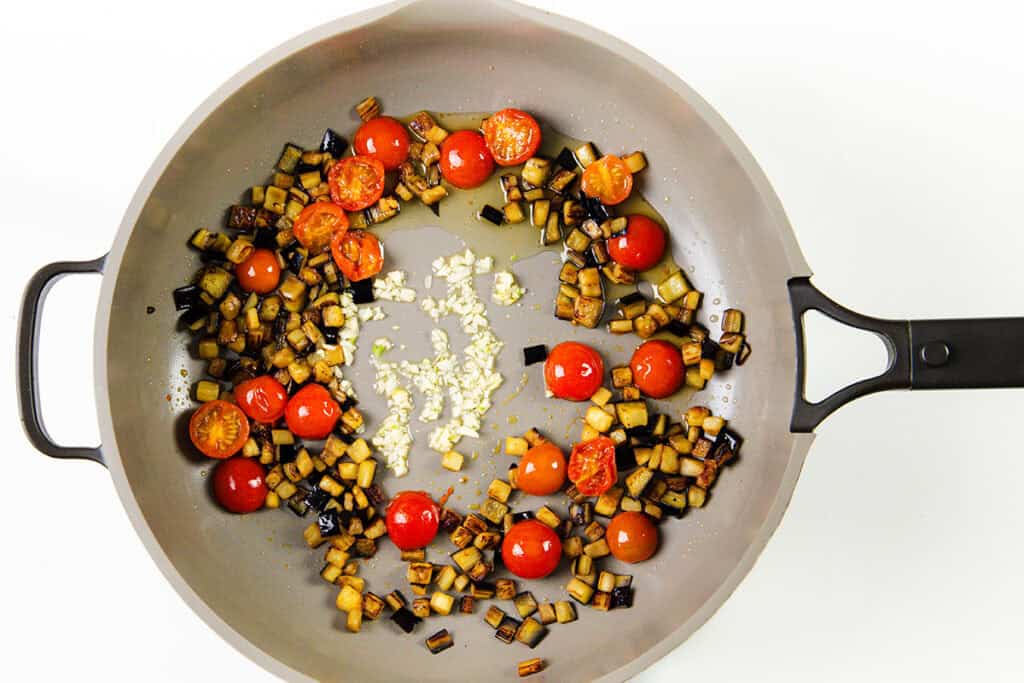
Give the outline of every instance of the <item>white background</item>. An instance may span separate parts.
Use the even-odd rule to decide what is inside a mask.
[[[673,2],[581,0],[557,3],[557,11],[582,19],[633,43],[681,75],[729,121],[762,165],[785,205],[820,288],[850,307],[884,317],[1024,315],[1019,260],[1024,251],[1020,182],[1024,179],[1024,49],[1018,17],[998,3],[925,4],[782,2]],[[754,571],[707,626],[640,680],[807,681],[1021,680],[1020,634],[1024,631],[1024,498],[1020,494],[1024,463],[1016,430],[1024,413],[1024,391],[879,395],[849,406],[823,424],[785,520]],[[372,3],[178,2],[9,2],[0,29],[3,94],[0,109],[0,213],[6,250],[1,338],[13,340],[17,297],[31,272],[48,260],[92,258],[106,251],[136,184],[170,135],[205,96],[252,59],[300,31]],[[173,593],[137,542],[103,469],[89,463],[50,462],[27,447],[16,421],[12,353],[3,367],[6,456],[0,596],[5,626],[4,680],[272,680],[220,641]],[[90,347],[96,282],[77,277],[56,287],[45,321],[43,374],[52,431],[66,442],[91,442],[97,438],[91,393]],[[833,387],[877,361],[837,335],[817,330],[812,342],[820,386]],[[782,386],[778,400],[789,401],[791,386]]]

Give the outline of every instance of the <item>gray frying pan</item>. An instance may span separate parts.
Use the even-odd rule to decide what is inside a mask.
[[[245,69],[203,103],[168,144],[138,188],[108,256],[89,262],[52,264],[34,276],[25,295],[19,337],[20,406],[28,435],[38,450],[52,457],[92,459],[107,466],[135,529],[167,579],[200,616],[242,653],[287,680],[512,680],[516,661],[541,655],[550,666],[536,681],[619,681],[637,673],[681,643],[712,615],[746,575],[782,518],[813,437],[812,430],[830,413],[856,397],[884,389],[1023,386],[1024,364],[1009,341],[1024,334],[1024,320],[887,321],[869,318],[840,307],[816,290],[779,201],[743,145],[708,105],[673,74],[633,48],[584,25],[506,1],[421,0],[390,5],[324,25],[281,46]],[[182,436],[189,403],[180,399],[201,367],[177,327],[169,292],[189,279],[197,264],[184,243],[195,227],[220,225],[223,210],[245,187],[263,182],[285,140],[314,144],[325,127],[354,127],[351,105],[367,93],[378,95],[391,113],[492,111],[514,103],[570,136],[595,140],[607,150],[646,149],[651,167],[640,188],[670,225],[674,256],[706,294],[708,316],[732,305],[746,311],[754,352],[748,364],[712,381],[706,389],[664,408],[676,411],[688,404],[713,404],[746,438],[742,459],[722,477],[708,506],[668,525],[656,558],[635,568],[635,608],[601,615],[582,608],[580,622],[555,628],[535,651],[498,642],[478,615],[436,619],[455,634],[456,648],[434,657],[421,644],[433,623],[406,637],[386,621],[367,625],[359,635],[344,633],[331,589],[317,576],[320,558],[301,542],[302,521],[282,512],[234,517],[219,511],[206,491],[205,464],[194,460]],[[103,272],[95,335],[95,362],[102,447],[70,448],[53,444],[40,421],[35,368],[39,309],[49,284],[62,274]],[[509,421],[555,431],[579,419],[578,408],[541,400],[539,374],[528,375],[519,400],[512,400],[522,380],[521,346],[573,336],[595,344],[614,363],[626,359],[623,342],[599,331],[574,331],[549,317],[556,262],[548,252],[514,265],[529,294],[514,316],[493,311],[494,326],[507,346],[498,366],[506,377],[486,429],[455,503],[466,506],[480,487],[508,466],[490,453],[494,442],[516,429]],[[889,369],[816,403],[805,401],[802,314],[815,309],[845,324],[879,333],[889,348]],[[389,336],[408,344],[411,355],[424,346],[429,322],[416,309],[386,306],[389,320],[366,328],[353,375],[370,418],[383,415],[365,360],[372,337]],[[389,264],[409,271],[417,287],[433,258],[457,251],[461,241],[424,219],[387,239]],[[407,479],[382,479],[391,494],[406,487],[438,490],[449,483],[432,452],[418,446]],[[403,568],[388,544],[366,571],[372,591],[403,586]],[[565,573],[530,585],[539,600],[562,599]]]

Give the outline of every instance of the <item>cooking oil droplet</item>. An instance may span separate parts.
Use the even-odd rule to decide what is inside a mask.
[[[715,305],[720,305],[721,301],[720,298],[717,297],[713,299],[712,303]]]
[[[717,322],[719,319],[718,315],[714,314],[709,317],[710,322]]]

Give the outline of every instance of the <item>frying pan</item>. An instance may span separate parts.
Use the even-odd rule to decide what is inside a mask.
[[[781,520],[813,438],[812,430],[832,411],[860,396],[880,390],[1023,386],[1024,364],[1010,342],[1024,333],[1022,319],[906,321],[870,319],[836,304],[817,290],[778,199],[749,153],[714,111],[674,75],[634,49],[587,26],[506,1],[420,0],[393,4],[331,23],[291,40],[246,68],[203,103],[160,154],[133,197],[109,254],[91,262],[51,264],[32,277],[24,297],[18,341],[19,400],[27,435],[38,450],[52,457],[89,459],[107,465],[132,524],[163,573],[187,603],[227,641],[265,668],[287,680],[512,680],[515,660],[542,655],[550,666],[537,680],[624,680],[679,645],[713,614],[746,575]],[[372,92],[392,111],[493,111],[514,102],[569,136],[596,139],[604,149],[645,149],[651,165],[640,188],[668,222],[674,257],[705,291],[712,315],[731,305],[746,311],[754,352],[751,360],[682,403],[711,403],[747,437],[739,463],[724,473],[707,507],[665,527],[662,547],[654,559],[635,568],[635,608],[602,615],[582,609],[579,623],[558,628],[532,653],[496,642],[477,616],[437,620],[455,633],[456,650],[431,657],[416,637],[402,636],[387,622],[369,624],[359,636],[341,632],[332,593],[317,576],[317,559],[298,538],[303,523],[287,514],[225,515],[209,499],[202,463],[193,462],[182,431],[189,403],[163,397],[180,395],[200,367],[177,328],[169,291],[189,279],[197,264],[183,245],[195,227],[220,224],[222,208],[249,185],[262,183],[284,140],[313,143],[325,127],[350,128],[352,103]],[[36,367],[39,310],[48,287],[60,275],[103,272],[95,335],[96,390],[102,447],[64,447],[51,442],[40,419]],[[572,331],[551,321],[548,307],[555,264],[543,253],[514,267],[529,292],[526,304],[511,314],[492,312],[494,327],[507,345],[498,366],[508,380],[496,398],[486,438],[496,439],[515,430],[508,421],[555,430],[578,419],[577,408],[539,400],[538,376],[522,375],[517,347],[571,335],[598,346],[608,359],[624,359],[621,341],[595,331]],[[804,398],[803,314],[812,310],[883,337],[890,355],[887,369],[813,404]],[[460,240],[425,221],[387,240],[389,262],[421,278],[432,258],[459,250]],[[358,387],[369,387],[365,371],[368,341],[399,323],[413,353],[429,326],[416,312],[388,306],[389,321],[365,332],[353,376]],[[446,486],[434,454],[417,447],[407,479],[382,481],[388,491]],[[395,550],[386,545],[367,571],[371,590],[386,591],[404,584]],[[466,475],[484,483],[504,469],[485,443]],[[530,586],[539,600],[561,599],[564,574]],[[361,397],[370,417],[382,415],[383,404],[366,388]]]

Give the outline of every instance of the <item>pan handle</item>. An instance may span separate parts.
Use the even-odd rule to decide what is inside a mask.
[[[40,410],[37,364],[40,315],[45,297],[53,283],[64,275],[79,273],[102,273],[106,256],[82,262],[59,262],[42,267],[29,281],[23,298],[18,327],[17,363],[19,390],[19,408],[24,429],[32,445],[43,454],[56,458],[90,460],[104,464],[100,447],[71,447],[58,445],[50,437],[43,423]]]

